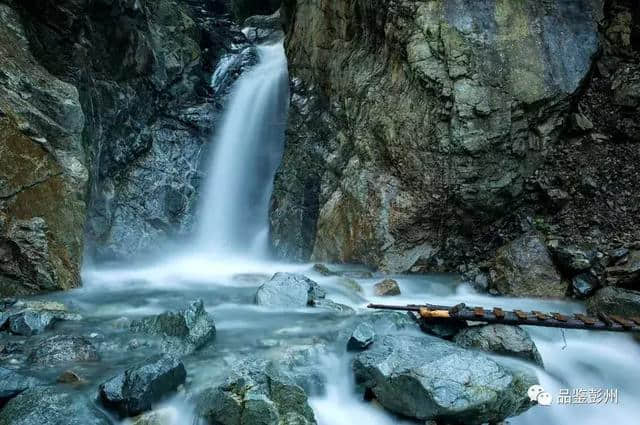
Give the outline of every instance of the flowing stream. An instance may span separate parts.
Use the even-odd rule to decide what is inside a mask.
[[[200,255],[186,254],[141,267],[84,270],[85,287],[76,291],[49,296],[73,305],[86,317],[82,324],[64,324],[70,331],[92,336],[102,344],[130,344],[131,335],[114,325],[121,316],[133,318],[179,308],[194,298],[202,298],[208,311],[215,317],[217,331],[216,342],[184,359],[188,374],[187,387],[191,390],[220,383],[232,362],[249,355],[276,357],[286,348],[322,341],[330,348],[322,367],[326,381],[326,390],[310,396],[319,425],[391,424],[406,423],[355,393],[350,368],[351,355],[341,346],[332,345],[337,332],[352,318],[312,309],[294,310],[274,310],[254,305],[254,296],[260,283],[277,271],[302,272],[323,286],[332,300],[352,307],[360,314],[366,312],[366,303],[390,301],[374,296],[373,286],[383,275],[351,278],[362,288],[360,292],[345,284],[345,278],[340,276],[325,277],[315,273],[310,265],[241,260],[241,254],[251,253],[254,258],[264,255],[267,227],[267,211],[273,176],[282,152],[283,133],[286,114],[287,82],[286,59],[281,45],[259,47],[259,64],[239,79],[235,85],[222,127],[216,138],[208,181],[203,197],[198,245]],[[554,404],[548,407],[536,406],[508,423],[517,425],[594,424],[635,424],[640,416],[640,368],[636,365],[640,354],[640,345],[626,335],[529,327],[529,331],[537,344],[546,367],[536,370],[543,387],[554,396]],[[464,302],[471,305],[570,312],[584,311],[582,305],[570,302],[499,298],[475,293],[455,278],[447,275],[409,276],[395,276],[402,289],[402,296],[392,298],[395,305],[422,301],[448,305]],[[98,383],[150,353],[143,346],[125,352],[114,350],[112,355],[97,366],[86,365],[81,371],[92,382]],[[555,403],[556,395],[563,389],[616,389],[618,397],[617,404],[563,406]],[[178,396],[168,403],[175,425],[190,425],[195,421],[188,397]],[[353,268],[343,267],[343,271],[354,272]]]

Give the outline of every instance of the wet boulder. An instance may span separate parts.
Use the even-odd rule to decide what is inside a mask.
[[[374,285],[374,291],[375,295],[380,296],[393,296],[401,294],[400,288],[397,282],[393,279],[384,279],[384,280]]]
[[[587,310],[590,314],[595,315],[599,313],[618,315],[625,317],[629,317],[640,316],[640,292],[612,287],[606,287],[597,291],[592,297],[588,298],[586,302]]]
[[[56,322],[66,320],[78,320],[81,318],[78,314],[70,313],[63,304],[55,302],[31,301],[17,301],[4,308],[0,315],[0,329],[4,328],[15,335],[30,336],[43,333],[43,332],[52,328]]]
[[[277,360],[273,362],[270,367],[277,368],[278,373],[298,385],[309,395],[320,394],[324,393],[326,386],[326,370],[323,360],[327,355],[328,351],[325,345],[317,343],[308,344],[288,347],[277,354]]]
[[[176,312],[166,312],[159,315],[148,317],[131,322],[130,329],[135,332],[162,337],[162,351],[167,354],[176,355],[187,355],[202,347],[215,337],[216,331],[214,318],[206,312],[203,301],[199,299],[191,302],[186,309]]]
[[[503,295],[546,297],[563,297],[567,291],[568,285],[562,281],[560,276],[554,265],[545,245],[536,234],[527,234],[513,241],[499,249],[494,262],[493,288]]]
[[[67,335],[57,335],[45,339],[38,344],[30,353],[27,359],[28,363],[44,366],[74,362],[96,361],[101,360],[96,349],[89,339],[83,337]]]
[[[12,370],[0,367],[0,408],[11,399],[30,388],[44,385],[39,379],[32,377],[23,375]]]
[[[347,305],[341,304],[328,299],[319,299],[314,301],[311,305],[313,307],[333,312],[342,315],[348,315],[355,314],[355,310]]]
[[[43,387],[37,387],[26,390],[8,402],[0,412],[0,425],[108,425],[112,423],[100,410],[93,406],[92,402],[78,393],[71,393],[61,392],[59,388]]]
[[[140,365],[127,369],[122,373],[113,377],[99,386],[98,399],[106,408],[116,413],[121,417],[129,417],[138,415],[151,409],[153,404],[158,402],[167,397],[186,381],[186,372],[183,363],[174,357],[166,355],[151,357]]]
[[[307,396],[302,388],[296,384],[288,377],[281,374],[273,363],[261,360],[253,359],[239,362],[232,366],[231,371],[224,383],[218,386],[206,389],[197,396],[196,410],[209,424],[224,425],[255,424],[288,424],[311,425],[316,423],[313,411],[308,403]]]
[[[453,339],[456,344],[466,348],[472,348],[501,355],[516,357],[531,361],[543,367],[542,359],[535,344],[527,332],[519,326],[510,326],[498,324],[475,326],[466,328],[457,333]]]
[[[377,399],[380,404],[392,412],[422,421],[438,419],[446,422],[472,424],[501,421],[508,417],[519,414],[531,406],[526,390],[538,381],[532,372],[506,367],[486,356],[432,336],[389,335],[379,339],[367,350],[357,354],[352,365],[358,387]]]
[[[366,348],[373,343],[375,336],[375,331],[372,325],[366,322],[362,322],[364,323],[359,324],[353,332],[347,343],[347,351],[358,351]]]
[[[303,275],[292,273],[276,273],[271,279],[260,286],[256,294],[255,300],[258,305],[277,307],[287,307],[291,308],[300,307],[311,306],[317,301],[325,298],[326,292],[315,282]]]

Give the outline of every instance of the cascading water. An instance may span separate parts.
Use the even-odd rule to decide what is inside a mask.
[[[259,63],[238,79],[230,96],[230,102],[226,109],[222,125],[214,140],[214,148],[204,192],[201,199],[200,220],[198,231],[198,249],[216,257],[244,256],[262,257],[266,254],[268,229],[268,209],[274,175],[282,155],[288,100],[288,81],[286,57],[281,43],[256,47]]]
[[[321,276],[308,265],[288,265],[263,262],[227,261],[234,256],[260,255],[264,253],[268,205],[274,173],[281,155],[288,94],[286,63],[282,45],[258,47],[259,63],[237,81],[232,91],[222,126],[215,140],[209,175],[202,198],[197,251],[148,267],[125,270],[84,270],[85,289],[69,293],[55,294],[58,299],[74,302],[87,318],[82,333],[94,333],[96,324],[112,323],[123,315],[133,318],[175,309],[195,298],[202,298],[215,318],[217,331],[216,341],[183,360],[189,375],[189,390],[196,394],[201,389],[221,384],[229,371],[228,364],[254,356],[277,359],[286,348],[320,344],[328,347],[327,363],[321,366],[326,383],[325,391],[311,396],[310,401],[319,425],[347,425],[364,423],[378,425],[410,424],[371,403],[365,403],[355,389],[351,367],[352,355],[346,352],[344,345],[336,346],[336,334],[351,317],[319,312],[312,309],[270,309],[254,304],[256,288],[275,271],[303,272],[326,289],[328,298],[351,307],[359,314],[367,312],[366,303],[389,301],[374,295],[373,285],[383,277],[346,279],[348,286],[342,276]],[[516,425],[558,424],[599,425],[608,422],[627,425],[637,423],[640,373],[635,361],[640,355],[640,346],[627,335],[566,331],[528,327],[544,361],[545,369],[535,368],[542,386],[556,397],[562,389],[597,388],[618,390],[619,402],[615,404],[537,406],[507,422]],[[572,313],[584,310],[584,306],[573,302],[499,298],[475,293],[455,279],[438,276],[394,276],[402,288],[402,296],[394,297],[393,304],[405,304],[423,301],[446,305],[459,303]],[[193,402],[181,395],[167,402],[170,425],[195,424]],[[130,364],[132,355],[142,357],[152,353],[151,348],[143,346],[133,351],[121,350],[111,354],[110,367],[120,371]],[[117,347],[130,345],[131,335],[116,327],[100,326],[104,340]],[[97,383],[107,378],[102,365],[85,371]],[[223,78],[230,64],[224,61],[216,78]]]

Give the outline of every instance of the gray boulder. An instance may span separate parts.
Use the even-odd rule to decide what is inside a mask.
[[[522,412],[531,406],[527,394],[527,389],[537,382],[535,376],[528,372],[508,368],[481,354],[463,349],[452,343],[430,336],[418,336],[399,335],[382,337],[375,342],[370,349],[358,354],[354,360],[353,367],[357,384],[372,395],[387,409],[398,414],[423,421],[435,419],[457,423],[474,424],[499,421]]]
[[[393,279],[386,279],[374,285],[374,289],[375,295],[380,296],[392,296],[401,294],[400,288],[397,282]]]
[[[176,312],[168,312],[134,321],[130,325],[131,331],[162,337],[162,351],[167,354],[176,355],[185,355],[190,354],[203,346],[215,337],[216,331],[214,318],[205,311],[203,300],[199,299],[190,303],[186,309]]]
[[[185,382],[186,372],[183,363],[173,356],[162,355],[147,359],[143,364],[133,367],[114,377],[99,386],[98,399],[106,408],[115,412],[121,417],[127,417],[134,416],[151,409],[153,404],[165,398]]]
[[[82,337],[66,335],[57,335],[43,340],[32,350],[27,359],[28,363],[44,366],[73,362],[94,361],[100,360],[98,352],[89,339]]]
[[[239,362],[232,367],[232,371],[223,384],[216,387],[206,389],[197,397],[196,410],[208,423],[219,425],[263,424],[288,424],[311,425],[316,423],[313,411],[308,403],[307,396],[302,388],[285,376],[281,374],[273,364],[265,361],[252,359]]]
[[[8,401],[28,389],[34,387],[44,385],[39,379],[32,377],[22,375],[12,370],[0,367],[0,409]]]
[[[8,402],[0,412],[0,425],[108,425],[112,422],[87,399],[77,392],[71,393],[61,392],[59,388],[43,387],[39,387],[26,390]]]
[[[353,332],[347,343],[347,351],[356,351],[361,350],[366,348],[373,343],[375,336],[375,331],[372,325],[366,322],[362,322],[364,323],[359,324]]]
[[[535,344],[527,332],[520,327],[497,324],[491,325],[474,326],[461,330],[453,339],[454,343],[466,348],[474,348],[502,355],[518,357],[535,363],[543,367],[543,362]]]
[[[292,273],[276,273],[269,281],[260,286],[256,294],[256,304],[260,305],[276,307],[301,307],[313,305],[317,301],[325,298],[326,294],[324,290],[315,282],[303,275]]]
[[[545,245],[536,234],[528,234],[513,241],[498,250],[495,260],[495,275],[493,279],[493,287],[503,295],[546,297],[563,297],[567,291],[567,284],[562,281],[560,276],[554,265]]]
[[[586,302],[587,310],[590,314],[595,315],[601,313],[619,315],[626,317],[640,316],[640,292],[612,287],[606,287],[597,291],[592,297],[588,298]]]
[[[0,330],[5,328],[14,335],[30,336],[40,334],[47,330],[52,328],[56,322],[66,320],[78,320],[81,318],[78,314],[70,313],[64,305],[56,302],[34,301],[17,301],[4,307],[0,313]]]

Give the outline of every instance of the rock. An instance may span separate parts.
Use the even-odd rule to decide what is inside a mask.
[[[180,423],[180,421],[184,419],[179,411],[170,407],[166,407],[144,413],[132,419],[132,425],[170,425]]]
[[[325,360],[329,354],[327,347],[324,344],[316,343],[297,346],[291,346],[278,353],[270,367],[277,371],[281,375],[286,377],[304,390],[307,395],[321,395],[326,393],[326,382],[327,378],[326,371]]]
[[[326,294],[324,290],[315,282],[301,274],[287,273],[276,273],[269,281],[260,286],[256,294],[256,304],[265,306],[294,308],[313,305],[316,300],[324,299]]]
[[[58,376],[57,381],[59,383],[77,385],[81,385],[87,382],[82,378],[75,372],[72,370],[67,370]]]
[[[572,113],[571,118],[572,124],[575,130],[582,132],[591,131],[594,127],[593,123],[584,114],[580,113]]]
[[[419,324],[421,330],[426,333],[445,339],[450,339],[467,326],[466,322],[462,321],[436,320],[426,320],[421,317],[419,313],[415,312],[409,312],[409,316]]]
[[[80,315],[69,313],[63,304],[54,302],[26,301],[16,301],[0,311],[0,330],[6,326],[11,333],[17,335],[29,336],[39,334],[46,330],[51,329],[56,322],[64,320],[81,320]]]
[[[282,30],[282,24],[279,10],[271,15],[255,15],[248,18],[244,21],[244,27],[243,31],[250,42],[257,44],[264,43],[274,43],[284,38],[284,34]]]
[[[364,322],[356,327],[348,341],[347,346],[347,351],[358,351],[366,348],[373,343],[375,335],[375,331],[372,325],[368,323]]]
[[[374,285],[374,291],[375,295],[380,296],[391,296],[400,295],[401,293],[398,283],[392,279],[386,279]]]
[[[336,275],[336,273],[331,271],[327,266],[323,264],[318,263],[313,265],[313,271],[317,272],[323,276],[332,276]]]
[[[490,0],[459,3],[395,1],[393,8],[378,0],[362,10],[346,0],[325,4],[318,0],[283,0],[281,12],[287,36],[285,44],[290,67],[292,93],[284,157],[275,179],[270,219],[274,248],[281,257],[316,261],[366,264],[389,273],[433,269],[440,257],[443,269],[452,270],[468,252],[492,252],[496,245],[484,242],[500,240],[504,230],[488,224],[501,220],[510,225],[514,210],[528,199],[526,183],[544,163],[546,158],[564,147],[561,135],[567,117],[574,111],[574,96],[581,92],[600,46],[598,23],[602,14],[602,2],[586,2],[576,14],[574,4],[561,0],[527,0],[514,4]],[[566,46],[582,46],[566,56]],[[581,148],[574,157],[584,157]],[[399,76],[397,69],[409,70]]]
[[[588,298],[586,302],[587,310],[591,315],[596,315],[599,313],[618,315],[625,317],[632,317],[636,316],[640,317],[640,292],[612,287],[604,287],[596,292],[592,297]]]
[[[553,255],[556,263],[560,269],[570,277],[590,269],[597,257],[597,251],[590,249],[585,249],[574,246],[561,246],[553,249]]]
[[[556,270],[549,254],[545,246],[538,236],[531,234],[516,239],[498,250],[495,260],[495,274],[492,287],[504,295],[550,297],[561,297],[565,295],[567,290],[567,285],[563,283],[560,276]]]
[[[77,392],[71,393],[62,392],[59,388],[47,387],[37,387],[25,391],[10,401],[0,412],[0,425],[108,425],[112,423],[100,410],[93,406],[92,402]]]
[[[32,377],[23,375],[6,368],[0,367],[0,409],[11,399],[28,389],[43,385],[45,385],[39,379]]]
[[[339,278],[338,279],[338,284],[356,293],[361,294],[363,293],[363,290],[360,284],[355,280],[351,278],[347,277],[341,277]]]
[[[535,344],[527,332],[519,326],[513,326],[497,324],[488,325],[472,326],[462,330],[456,334],[453,340],[456,344],[466,348],[473,348],[502,355],[517,357],[533,362],[543,367],[543,362]]]
[[[571,285],[573,294],[579,298],[585,298],[591,295],[600,287],[600,283],[597,277],[590,273],[582,273],[572,278]]]
[[[328,299],[319,299],[314,301],[312,305],[314,308],[327,310],[343,315],[350,315],[356,313],[354,309],[348,306],[343,304],[337,303]]]
[[[106,408],[116,413],[121,417],[131,417],[151,409],[152,405],[167,397],[186,381],[186,372],[183,363],[174,357],[165,355],[148,358],[143,364],[130,368],[100,385],[98,391],[98,399]]]
[[[311,425],[316,423],[313,411],[308,403],[307,397],[303,389],[281,374],[268,362],[257,360],[247,360],[234,365],[229,376],[223,385],[203,390],[197,398],[196,407],[197,412],[209,423],[224,425],[251,424],[290,424]]]
[[[100,360],[98,352],[89,339],[82,337],[66,335],[56,335],[43,340],[32,350],[27,359],[28,363],[44,366],[75,362],[96,361]]]
[[[15,6],[4,4],[0,5],[0,106],[4,112],[0,118],[0,242],[0,295],[24,295],[72,288],[80,285],[79,272],[82,254],[84,234],[86,185],[88,180],[87,160],[82,136],[85,120],[77,88],[53,75],[35,56],[29,37],[31,33],[28,20],[20,12],[21,2]]]
[[[508,368],[479,353],[463,349],[449,342],[430,336],[422,337],[400,335],[380,337],[369,349],[358,354],[353,365],[357,385],[373,394],[379,403],[389,410],[398,414],[423,421],[434,420],[457,423],[478,424],[488,422],[496,422],[521,413],[532,405],[527,395],[527,389],[538,381],[532,373]]]
[[[633,289],[640,290],[640,250],[633,250],[628,253],[627,259],[624,263],[613,266],[606,269],[607,277],[609,284],[629,289]]]
[[[159,315],[145,318],[131,322],[130,329],[134,332],[160,336],[163,338],[162,347],[163,352],[174,355],[187,355],[202,347],[215,337],[216,331],[214,319],[205,311],[203,300],[199,299],[191,302],[186,309],[176,312],[166,312]]]

